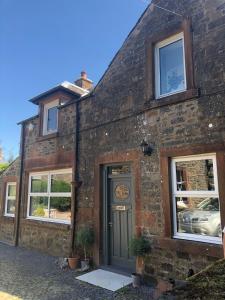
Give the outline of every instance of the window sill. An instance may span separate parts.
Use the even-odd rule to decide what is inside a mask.
[[[59,133],[57,132],[53,133],[44,135],[40,135],[37,139],[37,141],[42,141],[58,137]]]
[[[8,214],[4,214],[4,217],[15,218],[15,215]]]
[[[197,237],[194,233],[192,238],[187,235],[186,237],[185,234],[178,234],[173,236],[173,239],[179,240],[183,240],[187,241],[203,243],[209,244],[222,245],[222,238],[218,238],[218,237],[209,239],[211,238],[210,237],[204,238],[205,237],[200,235]]]
[[[160,99],[151,99],[150,101],[146,102],[146,106],[150,108],[155,108],[165,106],[182,102],[190,99],[197,98],[200,96],[200,92],[199,89],[190,89],[183,92],[177,93],[175,93],[175,94],[159,98]]]
[[[197,255],[203,255],[221,258],[223,257],[223,246],[219,244],[215,244],[203,242],[201,242],[186,240],[171,238],[156,238],[156,242],[159,247],[164,249],[168,249],[176,251],[186,252],[190,254]]]
[[[71,226],[71,224],[67,223],[59,222],[55,222],[47,220],[41,220],[30,218],[25,218],[27,219],[23,219],[22,222],[25,225],[31,225],[40,227],[45,228],[51,228],[59,230],[70,230]]]

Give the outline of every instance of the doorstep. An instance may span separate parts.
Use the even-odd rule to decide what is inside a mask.
[[[83,275],[76,277],[78,280],[103,288],[114,292],[132,283],[132,279],[131,277],[116,273],[111,271],[107,271],[102,269],[98,269],[87,273]]]

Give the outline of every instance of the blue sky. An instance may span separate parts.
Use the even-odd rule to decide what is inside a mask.
[[[0,86],[1,90],[0,129],[0,140],[6,157],[11,153],[17,156],[19,147],[20,127],[16,123],[37,113],[37,107],[27,101],[31,98],[65,80],[72,81],[78,78],[81,70],[86,70],[90,79],[97,83],[113,57],[136,22],[148,4],[148,0],[37,0],[0,0]]]

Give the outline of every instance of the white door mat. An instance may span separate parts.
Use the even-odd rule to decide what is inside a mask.
[[[133,281],[130,277],[111,272],[100,269],[93,271],[77,277],[75,278],[77,279],[99,287],[112,291],[116,291],[128,285]]]

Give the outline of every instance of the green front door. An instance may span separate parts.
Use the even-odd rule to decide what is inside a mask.
[[[108,187],[108,230],[108,264],[113,267],[118,268],[129,271],[134,271],[134,259],[131,255],[129,249],[129,242],[132,237],[133,233],[133,196],[132,177],[130,171],[130,167],[125,165],[124,166],[120,165],[122,166],[109,167],[107,183]]]

